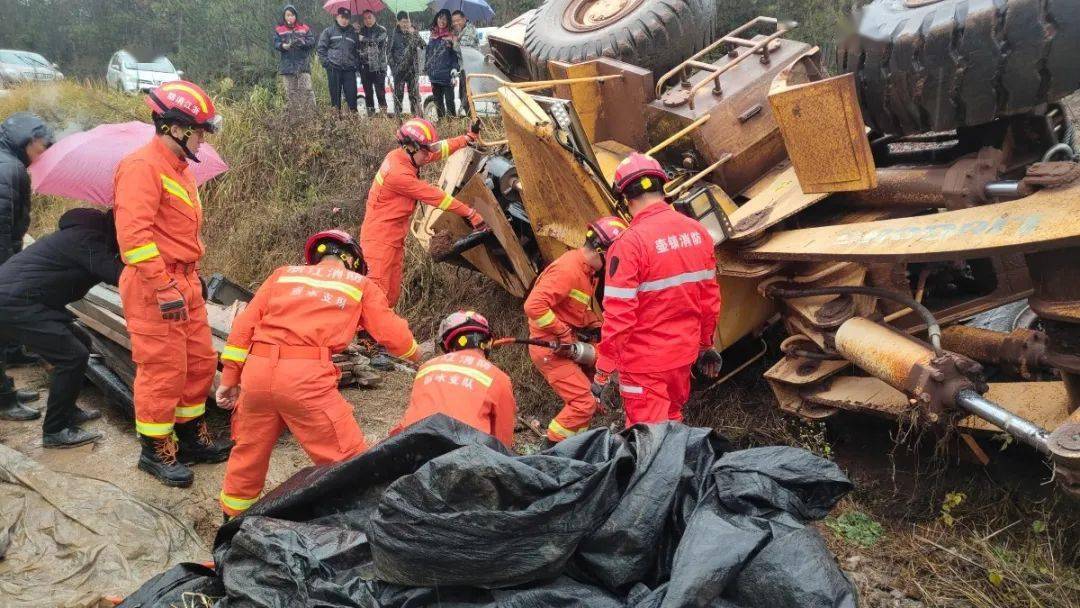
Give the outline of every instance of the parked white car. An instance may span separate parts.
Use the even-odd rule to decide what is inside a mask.
[[[38,53],[18,50],[0,49],[0,88],[24,82],[61,80],[65,77],[59,70],[57,65],[49,61]]]
[[[129,52],[122,50],[114,54],[110,60],[107,68],[106,81],[109,86],[128,93],[147,92],[164,83],[180,80],[184,72],[176,69],[172,63],[167,57],[161,56],[149,62],[140,62]]]

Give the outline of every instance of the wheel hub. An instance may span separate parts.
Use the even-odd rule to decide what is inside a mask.
[[[574,32],[585,32],[597,30],[616,22],[639,6],[645,0],[573,0],[564,12],[562,22],[564,29]]]

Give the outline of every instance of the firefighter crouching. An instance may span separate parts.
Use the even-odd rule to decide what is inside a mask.
[[[281,433],[288,428],[314,463],[323,464],[342,461],[368,448],[351,406],[338,391],[339,373],[330,356],[344,350],[360,330],[365,330],[395,356],[417,362],[420,350],[405,320],[392,312],[380,288],[362,274],[366,269],[359,246],[349,234],[339,230],[329,230],[310,236],[305,247],[306,266],[286,266],[276,269],[261,286],[250,303],[236,319],[221,358],[224,370],[216,396],[220,406],[236,410],[231,421],[235,444],[226,471],[219,502],[227,517],[239,515],[254,503],[263,489],[272,450]]]
[[[535,346],[529,346],[529,355],[537,369],[563,401],[563,408],[550,422],[547,429],[547,441],[555,443],[586,430],[597,409],[598,401],[591,391],[590,379],[581,365],[571,359],[573,345],[585,334],[598,331],[602,320],[592,309],[599,273],[603,270],[605,253],[618,236],[627,228],[627,223],[616,217],[605,217],[588,224],[585,246],[565,253],[540,273],[524,305],[531,338],[560,343],[556,350]]]
[[[146,99],[157,132],[150,142],[121,160],[115,174],[115,204],[116,232],[124,268],[118,283],[136,367],[134,398],[137,431],[143,444],[138,467],[170,486],[187,487],[193,482],[193,472],[187,465],[199,462],[221,462],[228,457],[229,444],[213,441],[204,422],[205,404],[217,366],[197,266],[205,250],[200,234],[204,213],[189,161],[198,162],[197,152],[206,135],[218,131],[221,121],[212,100],[199,86],[183,80],[164,84],[150,92]]]
[[[656,160],[634,152],[617,166],[613,187],[623,199],[633,220],[608,250],[605,274],[602,338],[598,348],[597,371],[591,388],[598,398],[616,371],[628,424],[682,420],[682,408],[689,396],[691,368],[696,363],[703,374],[714,378],[719,374],[720,354],[712,347],[716,322],[721,304],[713,242],[705,228],[698,222],[679,213],[665,201],[663,187],[669,177]]]

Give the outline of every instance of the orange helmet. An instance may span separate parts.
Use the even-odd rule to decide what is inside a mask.
[[[360,246],[355,238],[345,231],[336,229],[331,229],[318,232],[308,238],[304,248],[305,264],[312,265],[318,263],[322,258],[328,255],[339,257],[349,269],[364,274],[368,271]],[[351,260],[343,256],[351,256]]]
[[[397,141],[402,145],[413,145],[426,150],[439,139],[435,126],[429,121],[423,118],[411,118],[403,123],[399,128],[396,134]]]
[[[489,346],[492,336],[492,330],[486,317],[474,311],[459,310],[446,317],[440,324],[438,330],[440,342],[443,351],[448,352],[470,348],[485,348]]]
[[[629,198],[639,195],[644,192],[655,191],[670,179],[660,164],[650,156],[634,152],[620,162],[616,169],[613,184],[614,189],[619,195]],[[632,186],[641,186],[628,194],[627,190]]]
[[[624,231],[628,229],[628,224],[620,218],[613,216],[606,216],[593,221],[588,224],[586,235],[586,245],[594,249],[599,252],[603,252],[607,250],[618,236]]]
[[[220,130],[222,118],[218,115],[213,101],[202,88],[193,83],[181,80],[165,83],[149,92],[145,100],[155,119],[166,123],[202,129],[214,134]]]

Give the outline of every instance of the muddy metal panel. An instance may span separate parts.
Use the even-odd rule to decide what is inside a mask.
[[[710,165],[727,153],[732,153],[732,158],[709,178],[729,192],[739,192],[769,168],[784,158],[786,154],[773,113],[766,99],[772,82],[779,73],[812,48],[808,44],[779,38],[770,45],[769,62],[764,65],[757,57],[743,61],[719,77],[722,93],[717,96],[710,85],[696,91],[693,110],[685,98],[684,87],[674,86],[646,107],[646,122],[649,127],[651,141],[659,142],[703,116],[709,114],[710,120],[681,142],[670,147],[663,155],[670,160],[680,161],[682,153],[695,152],[700,158],[700,168]],[[692,86],[710,76],[702,71],[688,79]],[[734,60],[726,55],[715,63],[721,65]]]
[[[1061,188],[1042,190],[1026,198],[1000,203],[922,216],[795,230],[773,234],[763,243],[745,250],[745,256],[755,259],[788,260],[818,260],[841,259],[851,261],[902,260],[909,261],[938,261],[984,257],[1014,251],[1030,252],[1065,247],[1080,243],[1080,182]]]
[[[579,247],[584,243],[586,223],[599,216],[612,214],[612,203],[610,197],[587,169],[554,139],[555,128],[547,114],[525,92],[509,87],[501,87],[499,91],[500,106],[508,141],[515,152],[514,160],[523,189],[522,198],[544,259],[550,262],[569,249]]]
[[[729,216],[735,232],[731,239],[738,240],[756,237],[770,227],[806,209],[827,197],[825,193],[808,194],[804,192],[794,167],[786,160],[775,166],[757,180],[742,194],[750,199]]]

